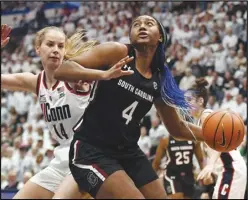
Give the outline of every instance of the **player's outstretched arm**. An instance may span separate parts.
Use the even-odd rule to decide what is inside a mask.
[[[1,89],[15,90],[20,91],[18,90],[33,92],[35,93],[36,91],[36,87],[37,79],[38,75],[34,75],[31,73],[18,73],[14,74],[1,74]],[[10,38],[9,35],[11,31],[11,27],[5,24],[1,25],[1,48],[5,47],[9,41]]]
[[[128,50],[125,45],[114,42],[107,42],[94,47],[90,50],[86,52],[82,53],[82,54],[64,62],[55,72],[55,78],[59,80],[75,82],[82,80],[92,81],[95,80],[109,80],[107,79],[115,78],[126,75],[131,75],[134,71],[123,71],[121,68],[128,63],[134,59],[127,56]],[[109,70],[105,71],[95,69],[103,69],[107,66],[113,66]]]
[[[155,101],[155,106],[164,124],[171,135],[175,138],[179,140],[191,140],[196,141],[194,140],[200,141],[204,141],[204,140],[201,127],[195,125],[180,118],[175,108],[172,107],[165,104],[161,98]]]
[[[26,73],[5,74],[1,74],[1,89],[4,89],[16,91],[27,91],[31,92],[36,93],[36,88],[38,76],[28,72],[24,72]]]

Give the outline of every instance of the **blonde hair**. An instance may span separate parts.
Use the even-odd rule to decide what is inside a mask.
[[[79,55],[84,52],[88,51],[89,50],[96,45],[100,43],[99,42],[95,40],[83,41],[87,38],[85,36],[85,32],[83,29],[78,31],[68,38],[67,37],[62,29],[54,26],[50,26],[42,29],[36,33],[35,42],[35,47],[40,47],[44,39],[46,33],[51,30],[55,30],[60,32],[64,34],[65,36],[66,41],[65,42],[65,51],[66,53],[64,59],[69,59]]]

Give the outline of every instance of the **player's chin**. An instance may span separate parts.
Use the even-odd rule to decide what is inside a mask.
[[[141,38],[140,37],[136,39],[136,43],[139,44],[150,44],[151,42],[150,38],[149,37]]]
[[[49,68],[55,70],[59,68],[61,64],[60,62],[49,62],[48,67]]]

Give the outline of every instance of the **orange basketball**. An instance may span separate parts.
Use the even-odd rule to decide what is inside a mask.
[[[227,152],[232,150],[236,148],[240,145],[243,140],[245,133],[245,127],[243,121],[238,114],[235,113],[231,111],[223,110],[221,111],[217,111],[210,114],[205,120],[202,127],[204,139],[207,145],[213,149],[220,152]]]

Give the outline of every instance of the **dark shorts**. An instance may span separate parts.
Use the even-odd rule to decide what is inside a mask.
[[[70,164],[69,164],[71,172],[81,191],[88,192],[91,196],[95,198],[98,191],[106,178],[115,172],[119,170],[124,170],[134,182],[137,188],[139,188],[159,178],[153,169],[151,164],[145,155],[138,147],[125,149],[118,148],[114,151],[105,148],[101,148],[96,145],[89,144],[88,142],[76,140],[73,140],[71,144],[70,152],[69,154]]]
[[[192,197],[194,193],[194,178],[192,174],[188,175],[185,173],[181,173],[184,175],[178,174],[176,174],[172,176],[170,175],[166,175],[166,173],[165,172],[164,179],[164,185],[167,195],[169,195],[177,193],[184,193],[184,196],[187,197]]]

